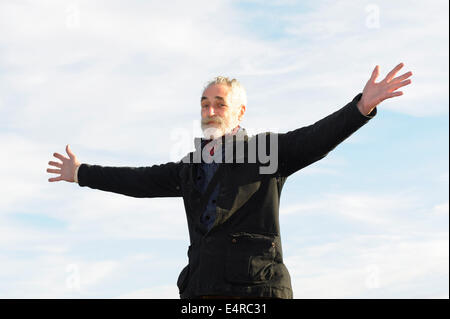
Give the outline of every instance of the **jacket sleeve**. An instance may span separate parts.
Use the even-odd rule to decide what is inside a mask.
[[[179,162],[170,162],[165,164],[155,165],[147,167],[110,167],[97,165],[81,164],[78,171],[78,184],[83,187],[84,186],[105,191],[117,193],[129,196],[142,198],[145,197],[175,197],[182,196],[180,182],[179,171],[182,164]]]
[[[363,115],[358,109],[357,104],[363,93],[359,93],[352,101],[340,109],[324,118],[309,126],[303,127],[283,134],[279,134],[279,174],[286,177],[307,166],[323,158],[332,150],[377,114],[377,108],[375,108],[367,115]]]

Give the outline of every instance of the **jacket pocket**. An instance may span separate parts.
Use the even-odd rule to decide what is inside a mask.
[[[270,236],[259,234],[242,232],[231,234],[227,248],[227,252],[225,266],[225,277],[228,282],[240,284],[260,284],[268,281],[273,277],[276,252],[276,247],[275,236]]]

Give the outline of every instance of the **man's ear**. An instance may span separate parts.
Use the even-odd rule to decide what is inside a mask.
[[[238,113],[238,120],[241,122],[246,110],[246,106],[245,105],[241,105],[239,110]]]

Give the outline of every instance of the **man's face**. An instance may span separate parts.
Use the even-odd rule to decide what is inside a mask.
[[[207,138],[215,139],[223,135],[228,133],[239,124],[242,116],[245,110],[245,106],[236,107],[231,104],[230,95],[231,88],[229,86],[217,84],[213,84],[206,88],[201,97],[201,118],[202,116],[201,127],[206,139]]]

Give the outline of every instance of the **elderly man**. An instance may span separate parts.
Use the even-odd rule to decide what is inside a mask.
[[[237,80],[219,76],[207,84],[201,97],[201,124],[205,138],[195,140],[195,150],[179,161],[145,167],[106,167],[97,165],[81,164],[67,144],[66,151],[69,157],[54,153],[61,162],[49,161],[54,168],[48,168],[46,172],[60,174],[49,182],[60,181],[76,182],[81,186],[137,197],[183,197],[190,236],[190,245],[188,249],[189,264],[181,271],[177,283],[181,298],[293,298],[290,276],[283,260],[279,222],[279,201],[282,188],[288,176],[324,157],[339,144],[376,115],[378,104],[386,99],[402,95],[397,89],[410,83],[411,71],[395,78],[396,73],[404,66],[401,62],[380,82],[376,82],[380,68],[376,66],[364,89],[342,108],[312,125],[300,128],[286,133],[265,133],[250,137],[240,125],[246,109],[246,92]]]

